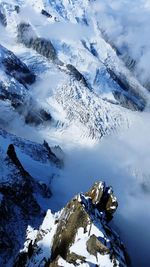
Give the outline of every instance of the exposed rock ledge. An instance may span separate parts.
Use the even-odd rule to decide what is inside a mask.
[[[89,267],[87,266],[124,267],[130,265],[130,261],[124,246],[119,237],[108,224],[117,208],[118,204],[111,187],[106,187],[104,182],[96,182],[89,192],[75,196],[66,206],[62,211],[54,215],[49,210],[43,222],[43,223],[38,231],[29,228],[27,232],[27,238],[23,249],[18,256],[13,267],[24,266],[54,267],[58,266],[62,267],[69,266],[78,266]]]

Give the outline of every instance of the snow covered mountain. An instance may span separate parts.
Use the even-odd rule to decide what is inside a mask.
[[[59,148],[50,148],[46,142],[42,145],[21,139],[9,134],[3,130],[0,130],[0,168],[1,172],[0,189],[0,210],[1,214],[0,223],[1,226],[0,231],[0,245],[1,249],[0,256],[0,266],[12,266],[14,258],[20,248],[23,244],[23,240],[28,224],[31,224],[35,226],[39,225],[43,217],[44,213],[47,209],[46,204],[52,196],[51,187],[51,183],[54,178],[58,176],[59,168],[62,167],[62,159],[60,159],[54,154],[59,152]]]
[[[57,4],[57,1],[43,2],[45,1],[11,1],[1,3],[1,12],[3,15],[1,19],[3,31],[1,43],[6,46],[6,37],[9,41],[7,48],[13,51],[15,55],[1,46],[1,63],[4,70],[1,83],[2,91],[5,86],[12,83],[16,88],[17,94],[16,98],[25,98],[26,105],[23,109],[23,103],[17,103],[16,109],[20,112],[26,115],[25,120],[30,123],[39,123],[44,120],[49,121],[54,119],[54,127],[58,124],[58,131],[65,131],[66,128],[71,128],[73,124],[78,130],[80,135],[98,138],[123,125],[127,128],[132,116],[130,110],[143,110],[149,98],[147,91],[136,79],[117,55],[115,50],[104,37],[99,28],[93,16],[89,17],[88,13],[90,8],[88,0],[81,4],[81,1],[73,1],[68,5],[64,0]],[[45,78],[48,84],[44,84],[45,89],[43,93],[38,89],[39,85],[35,81],[36,75],[39,82]],[[17,72],[21,71],[15,65],[18,60],[22,61],[22,73],[26,73],[18,79]],[[36,99],[31,96],[38,90]],[[63,110],[63,116],[60,115],[59,109]],[[7,98],[10,104],[10,94]],[[63,30],[66,26],[66,31],[62,34]],[[6,80],[11,78],[11,83]],[[27,85],[33,83],[33,87]],[[75,31],[72,35],[70,31]],[[9,76],[5,75],[9,72]],[[11,90],[6,88],[8,92]],[[51,114],[53,110],[55,114]]]
[[[80,185],[82,177],[73,178],[80,168],[82,173],[82,158],[86,157],[86,152],[82,154],[82,146],[85,150],[94,144],[101,144],[102,140],[116,134],[122,138],[122,132],[127,133],[145,112],[149,115],[150,92],[148,81],[143,82],[137,71],[138,67],[136,61],[128,49],[121,49],[106,30],[98,15],[100,11],[95,0],[0,0],[0,146],[0,257],[0,266],[12,267],[23,266],[105,266],[130,266],[130,261],[125,248],[120,239],[110,225],[109,220],[112,214],[117,209],[117,201],[112,192],[112,188],[107,188],[104,183],[97,183],[89,193],[81,194],[76,189],[83,190]],[[144,172],[138,169],[134,162],[126,161],[126,169],[130,169],[133,175],[142,177],[138,186],[148,192],[149,188],[147,167],[148,163],[147,157],[144,163]],[[68,185],[66,186],[69,151],[70,147],[77,148],[78,158],[72,173]],[[92,157],[90,164],[91,168],[86,178],[95,174],[96,163]],[[72,196],[72,192],[80,194],[63,207]],[[107,145],[106,150],[110,150],[110,155],[115,158],[111,146]],[[126,145],[130,149],[129,139]],[[142,166],[142,159],[143,154],[139,161]],[[85,181],[85,192],[88,185]],[[120,195],[125,191],[122,187]],[[124,154],[128,156],[126,149]],[[119,161],[123,160],[120,156]]]

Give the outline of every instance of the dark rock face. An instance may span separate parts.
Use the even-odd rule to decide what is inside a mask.
[[[46,10],[42,9],[41,14],[47,17],[48,18],[52,18],[52,15],[47,12]]]
[[[5,163],[12,172],[9,173],[10,178],[9,182],[0,182],[0,193],[4,196],[0,204],[0,215],[4,214],[0,218],[0,237],[1,243],[0,241],[1,252],[0,254],[1,258],[0,262],[2,267],[7,265],[7,260],[8,262],[11,257],[15,256],[17,252],[21,246],[21,236],[23,237],[25,235],[25,231],[28,224],[32,219],[36,221],[38,217],[41,218],[41,210],[39,205],[35,199],[33,195],[34,189],[34,183],[33,179],[24,169],[17,156],[13,145],[10,145],[7,152],[8,156],[5,161]]]
[[[20,23],[18,27],[18,41],[22,43],[29,48],[32,48],[40,54],[50,60],[54,60],[53,61],[57,60],[57,56],[56,51],[50,40],[47,40],[43,38],[38,38],[34,32],[30,24],[24,23]]]
[[[7,25],[7,20],[5,15],[3,11],[3,9],[2,11],[0,7],[0,22],[5,28]]]
[[[0,130],[1,137],[11,140],[13,142],[8,147],[6,155],[1,163],[5,167],[6,173],[2,171],[1,175],[0,184],[0,253],[0,266],[2,267],[7,266],[8,262],[11,267],[14,263],[13,260],[22,246],[25,238],[26,230],[28,225],[32,225],[33,227],[37,227],[41,224],[44,214],[37,200],[40,195],[43,199],[52,197],[51,188],[43,182],[39,182],[32,177],[28,171],[26,171],[17,154],[15,147],[18,147],[20,151],[26,155],[29,155],[32,160],[39,161],[42,163],[50,163],[53,158],[49,158],[49,153],[43,144],[42,145],[23,140],[9,134],[2,130]],[[22,254],[19,256],[20,262],[18,266],[24,266],[23,264],[25,263],[27,258],[25,254]],[[29,256],[32,257],[32,242],[29,247]],[[53,152],[52,154],[57,162],[51,162],[57,165],[59,161]],[[0,149],[0,153],[2,153],[1,148]],[[11,258],[12,262],[9,262]],[[16,144],[14,147],[14,143]],[[49,150],[51,149],[49,146]]]
[[[49,160],[54,163],[57,167],[63,167],[63,161],[58,158],[52,151],[52,150],[47,142],[46,143],[45,139],[43,145],[44,147],[47,151]]]
[[[99,211],[100,212],[104,212],[105,214],[105,219],[108,221],[112,219],[113,215],[115,212],[118,206],[117,200],[115,196],[113,195],[113,191],[111,187],[106,187],[105,183],[104,182],[102,183],[95,183],[94,185],[88,193],[86,193],[86,196],[90,197],[92,201],[92,203]]]
[[[11,90],[9,92],[8,87],[7,89],[5,84],[4,86],[4,83],[0,81],[0,100],[4,100],[2,101],[8,100],[10,101],[12,106],[15,108],[19,108],[22,104],[22,103],[24,100],[23,101],[23,96],[19,94],[19,91],[18,93],[16,89],[16,93],[11,91]],[[11,86],[10,84],[11,89],[12,87],[15,85],[13,84],[11,88]]]
[[[15,10],[17,13],[18,15],[20,12],[20,7],[17,5],[15,5]]]
[[[122,106],[131,110],[136,111],[143,111],[145,107],[146,103],[141,99],[139,99],[130,93],[130,96],[127,94],[120,91],[113,91],[113,94],[115,98],[119,103]]]
[[[22,63],[18,58],[16,62],[16,58],[14,61],[14,58],[10,57],[11,58],[8,58],[3,61],[3,65],[4,65],[6,69],[6,73],[9,75],[11,75],[17,80],[21,83],[24,84],[33,84],[35,81],[35,75],[30,71],[26,65]]]
[[[33,84],[35,81],[35,77],[34,73],[30,70],[29,69],[23,62],[14,55],[14,53],[5,48],[1,45],[0,46],[0,51],[1,49],[4,55],[2,59],[2,65],[4,66],[5,70],[5,72],[9,75],[10,75],[16,79],[16,80],[24,85]]]
[[[125,76],[123,77],[120,73],[120,76],[117,74],[111,69],[107,67],[107,70],[111,78],[112,79],[117,83],[122,90],[122,92],[116,91],[113,92],[113,94],[116,99],[120,104],[122,106],[129,109],[134,110],[143,111],[146,105],[146,100],[142,96],[138,94],[138,90],[136,91],[134,87],[128,82]]]
[[[12,52],[0,45],[0,50],[1,54],[0,59],[0,64],[1,64],[4,71],[4,76],[5,74],[8,78],[9,82],[7,84],[0,80],[0,100],[4,101],[9,100],[9,102],[14,109],[20,114],[24,117],[25,123],[35,125],[43,124],[45,122],[51,122],[52,118],[50,113],[45,110],[30,96],[28,86],[34,83],[36,78],[33,72],[19,59]]]
[[[15,149],[13,144],[10,144],[8,148],[7,153],[8,156],[20,171],[22,174],[23,175],[25,176],[28,175],[28,174],[23,167],[16,154]]]
[[[73,65],[69,64],[66,65],[66,66],[69,71],[71,76],[73,77],[78,81],[84,84],[84,86],[88,87],[88,84],[85,78]]]
[[[25,123],[28,124],[36,126],[44,123],[45,122],[51,122],[52,120],[51,114],[41,108],[40,108],[32,103],[32,99],[31,102],[31,108],[27,110],[26,114],[25,115]],[[20,113],[24,113],[24,108],[20,108],[19,106],[19,109]]]

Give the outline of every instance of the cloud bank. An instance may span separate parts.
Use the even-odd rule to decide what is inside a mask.
[[[119,1],[117,0],[98,0],[94,2],[94,11],[96,15],[101,27],[105,30],[111,41],[118,47],[121,52],[126,54],[130,56],[135,59],[137,64],[135,72],[137,76],[143,84],[150,82],[149,73],[150,75],[150,36],[150,0],[134,0],[136,1],[124,0]],[[150,88],[149,84],[148,87]]]

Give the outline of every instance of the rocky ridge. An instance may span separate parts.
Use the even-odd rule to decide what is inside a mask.
[[[48,200],[52,197],[51,182],[55,174],[58,174],[58,168],[62,168],[62,161],[54,153],[55,148],[53,148],[53,153],[46,140],[43,145],[38,144],[13,136],[2,130],[0,130],[0,139],[1,143],[0,148],[0,170],[1,174],[0,179],[0,211],[1,215],[0,220],[0,266],[12,266],[15,256],[22,245],[25,237],[25,232],[28,225],[38,226],[42,220],[45,212],[39,198],[44,201]],[[34,164],[38,169],[38,164],[40,167],[40,174],[38,177],[34,169]],[[26,164],[26,156],[32,164],[33,171],[30,167],[30,163]],[[44,178],[44,168],[48,172],[48,176]],[[41,170],[43,165],[43,171]]]
[[[106,186],[104,182],[96,182],[90,191],[84,194],[82,193],[74,197],[60,212],[53,215],[49,209],[43,223],[38,230],[28,228],[26,241],[24,246],[17,258],[14,267],[23,266],[51,267],[58,266],[62,267],[71,266],[113,266],[111,267],[120,266],[124,267],[130,265],[130,260],[125,248],[119,237],[109,225],[110,220],[112,219],[118,205],[116,197],[114,196],[112,188]]]

